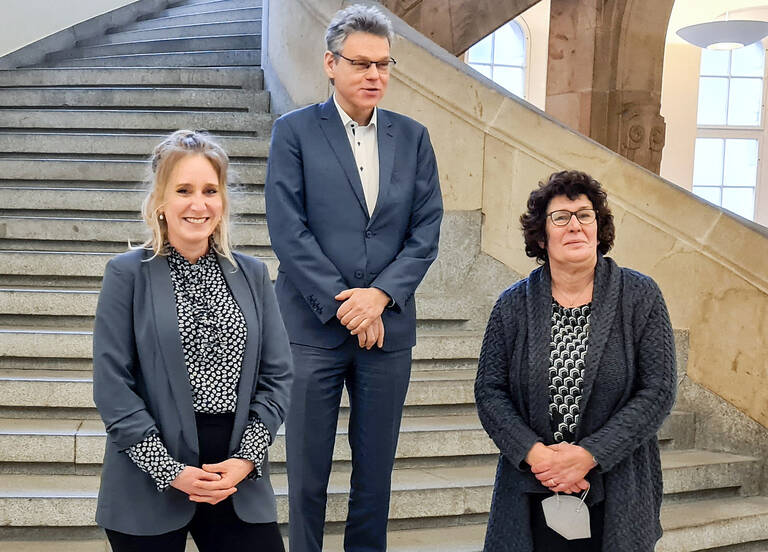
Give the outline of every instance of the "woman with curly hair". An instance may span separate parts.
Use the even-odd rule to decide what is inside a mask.
[[[485,549],[489,552],[570,551],[651,552],[661,535],[659,516],[662,493],[662,474],[656,433],[675,402],[676,372],[673,333],[664,300],[656,283],[649,277],[618,265],[605,255],[612,247],[615,229],[605,193],[598,182],[582,171],[555,172],[531,194],[521,220],[527,256],[536,258],[541,266],[502,293],[490,316],[481,351],[475,389],[479,417],[500,453]]]

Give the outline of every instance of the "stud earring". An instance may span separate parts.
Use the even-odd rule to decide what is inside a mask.
[[[164,220],[164,218],[165,218],[163,213],[160,213],[159,216],[159,220]]]

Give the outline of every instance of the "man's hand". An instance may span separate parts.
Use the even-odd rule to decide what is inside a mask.
[[[531,465],[531,470],[542,484],[556,492],[572,492],[575,487],[584,488],[580,484],[590,470],[596,465],[593,458],[592,454],[580,446],[567,443],[560,443],[546,447],[554,452],[549,458],[545,458]]]
[[[376,319],[380,317],[384,309],[390,302],[389,296],[377,288],[353,288],[345,290],[338,294],[335,299],[343,302],[337,311],[336,316],[352,335],[357,335],[366,331],[370,325],[374,323]]]
[[[242,481],[254,468],[253,461],[236,458],[232,458],[216,464],[204,464],[201,471],[209,476],[216,477],[200,478],[193,482],[189,496],[190,501],[216,504],[237,491],[236,485]]]
[[[360,348],[365,348],[369,350],[375,345],[380,348],[383,346],[385,329],[381,317],[378,317],[365,331],[357,334]]]

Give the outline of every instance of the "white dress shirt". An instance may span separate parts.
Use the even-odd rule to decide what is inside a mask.
[[[375,106],[369,123],[365,126],[361,126],[356,122],[341,108],[334,94],[334,102],[346,131],[355,160],[362,185],[369,216],[373,214],[377,201],[379,190],[379,162],[377,132],[377,110]]]

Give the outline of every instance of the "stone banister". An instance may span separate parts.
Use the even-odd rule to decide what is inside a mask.
[[[664,292],[675,327],[691,331],[687,376],[721,397],[764,426],[768,426],[768,230],[710,204],[572,130],[488,80],[393,16],[396,34],[391,53],[397,60],[384,106],[411,116],[428,126],[437,156],[446,209],[457,211],[483,211],[482,250],[523,275],[535,266],[525,255],[518,220],[530,191],[553,171],[568,168],[586,171],[604,184],[618,226],[615,246],[611,254],[620,264],[653,276]],[[279,110],[323,100],[332,91],[321,68],[324,29],[335,11],[347,3],[336,0],[265,0],[264,66],[266,83]]]

